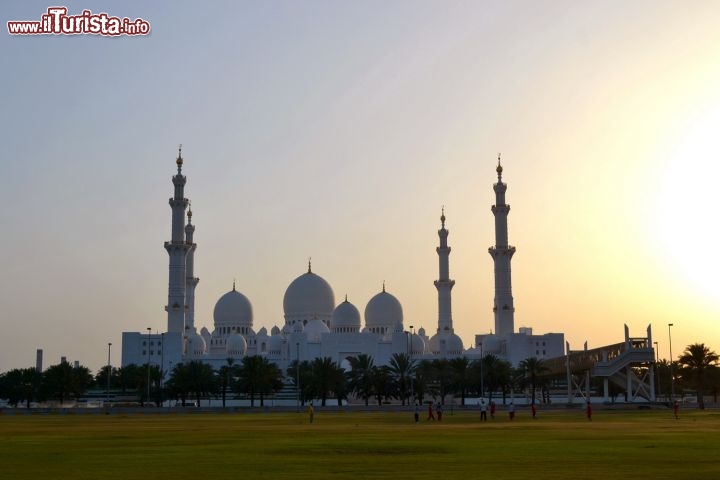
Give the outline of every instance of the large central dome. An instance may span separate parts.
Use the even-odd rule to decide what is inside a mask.
[[[401,303],[391,294],[386,292],[383,285],[383,291],[374,296],[368,303],[365,310],[365,320],[366,326],[370,328],[377,327],[385,327],[385,329],[392,329],[397,325],[403,323],[403,313]]]
[[[253,318],[252,307],[247,297],[235,290],[235,286],[233,284],[233,290],[223,295],[218,301],[215,306],[213,315],[214,319],[215,327],[230,326],[239,326],[252,327],[253,323]]]
[[[285,293],[283,303],[284,313],[287,321],[293,322],[297,320],[301,320],[306,322],[316,317],[326,321],[329,321],[335,306],[334,294],[329,284],[321,277],[313,273],[309,269],[308,272],[296,278],[288,287]]]

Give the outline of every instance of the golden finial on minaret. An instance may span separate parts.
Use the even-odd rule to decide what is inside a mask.
[[[311,268],[311,257],[308,257],[308,273],[312,273]]]
[[[498,176],[500,179],[503,169],[501,165],[501,155],[502,154],[498,153],[498,165],[496,169],[497,174],[498,172]]]
[[[180,167],[183,165],[182,150],[182,144],[179,144],[178,153],[178,155],[176,161],[177,166]]]
[[[442,228],[444,228],[445,224],[445,220],[446,218],[444,214],[444,204],[441,209],[441,218],[440,216]]]

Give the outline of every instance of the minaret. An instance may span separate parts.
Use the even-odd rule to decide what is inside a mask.
[[[192,223],[192,211],[190,206],[187,213],[187,224],[185,227],[185,241],[188,248],[188,252],[186,258],[186,289],[185,293],[186,299],[186,306],[187,310],[185,316],[185,326],[194,331],[194,295],[196,286],[200,279],[194,276],[194,254],[197,246],[193,239],[195,227]]]
[[[445,227],[445,221],[444,208],[443,206],[441,217],[441,228],[438,233],[440,244],[436,249],[439,259],[439,279],[433,282],[438,292],[438,326],[437,333],[453,333],[453,329],[451,305],[451,291],[456,281],[449,279],[449,256],[451,249],[447,243],[447,239],[449,232]]]
[[[495,318],[495,333],[500,336],[514,333],[514,307],[511,284],[511,259],[515,251],[515,247],[508,244],[508,236],[507,217],[511,207],[505,203],[505,193],[508,186],[502,182],[502,173],[503,169],[500,162],[500,158],[498,154],[498,165],[496,169],[498,180],[493,186],[496,196],[496,202],[491,209],[495,218],[495,246],[488,249],[494,261],[495,294],[493,311]]]
[[[172,177],[174,188],[174,196],[168,200],[172,211],[172,218],[171,241],[165,242],[164,246],[169,256],[169,275],[168,302],[165,308],[168,313],[168,332],[184,332],[186,303],[185,299],[186,285],[186,257],[190,246],[185,242],[184,227],[185,211],[189,202],[184,196],[184,187],[186,183],[186,177],[182,175],[182,167],[183,163],[181,145],[176,159],[177,169],[177,174]]]

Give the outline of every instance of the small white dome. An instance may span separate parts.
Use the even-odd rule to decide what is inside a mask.
[[[330,329],[325,324],[322,320],[315,318],[307,323],[305,326],[304,331],[309,341],[316,342],[320,341],[322,334],[326,333],[330,333]]]
[[[247,348],[247,343],[244,337],[238,333],[234,333],[227,337],[226,346],[226,351],[227,355],[233,358],[238,358],[242,357],[246,354]]]
[[[411,351],[412,355],[420,355],[424,353],[425,349],[425,343],[422,337],[417,334],[412,334],[411,337]]]
[[[233,290],[223,295],[217,302],[215,306],[213,315],[214,319],[214,323],[216,327],[225,326],[237,326],[252,327],[253,321],[253,315],[251,303],[245,296],[233,288]]]
[[[383,291],[374,296],[368,303],[365,309],[365,323],[367,327],[386,327],[388,331],[394,329],[398,323],[402,325],[403,321],[403,313],[401,304],[395,297],[383,289]]]
[[[436,355],[461,355],[463,352],[463,346],[461,338],[452,332],[443,332],[433,336],[430,340],[429,345],[430,352]]]
[[[424,328],[421,327],[418,331],[418,335],[422,337],[424,337],[426,336],[426,332]]]
[[[463,347],[463,343],[460,337],[453,333],[449,335],[447,346],[449,354],[454,355],[461,355],[464,349]]]
[[[271,330],[271,335],[274,336],[280,334],[281,332],[280,328],[277,326],[273,326]]]
[[[333,311],[331,324],[333,332],[359,332],[361,325],[361,318],[358,309],[346,299],[346,300],[336,307],[334,311]]]
[[[186,356],[190,358],[197,358],[202,357],[205,353],[205,342],[202,336],[194,331],[188,332],[186,343]]]
[[[263,355],[268,353],[268,346],[270,338],[267,334],[267,330],[263,327],[257,334],[255,339],[256,351],[257,355]]]
[[[283,308],[286,317],[302,316],[309,319],[316,315],[330,317],[334,308],[335,304],[334,294],[329,284],[321,277],[309,271],[308,272],[296,278],[288,287],[285,293],[283,301]]]
[[[282,352],[285,338],[279,332],[271,336],[269,341],[268,350],[269,353],[275,355],[280,355]]]

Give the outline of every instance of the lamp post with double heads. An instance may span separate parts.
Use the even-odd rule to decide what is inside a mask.
[[[109,399],[110,382],[111,372],[111,349],[112,343],[108,342],[108,353],[107,374],[107,378],[106,399],[106,403],[109,405],[110,400]]]
[[[672,347],[671,332],[671,327],[675,324],[669,323],[668,325],[669,343],[670,361],[669,365],[671,381],[671,396],[670,401],[673,402],[674,398],[674,387],[673,364]]]
[[[150,400],[150,343],[151,327],[147,327],[148,334],[147,341],[147,401],[149,404]]]

